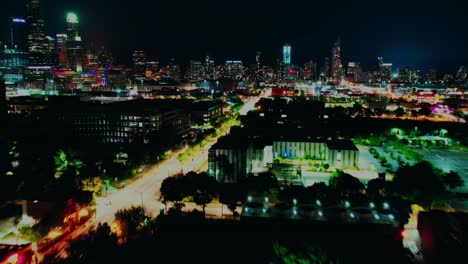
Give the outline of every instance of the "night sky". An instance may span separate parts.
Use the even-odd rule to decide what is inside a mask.
[[[383,56],[385,62],[393,62],[395,66],[409,66],[424,69],[433,68],[454,73],[460,65],[468,64],[468,23],[466,13],[468,6],[465,1],[447,0],[440,1],[398,0],[385,1],[369,0],[302,0],[265,1],[245,0],[198,0],[193,1],[167,0],[42,0],[44,17],[46,22],[46,34],[51,35],[65,31],[65,15],[67,11],[75,11],[80,17],[82,39],[89,45],[92,41],[96,47],[104,45],[110,49],[120,63],[129,63],[132,49],[145,49],[151,52],[164,63],[173,56],[182,65],[190,59],[202,60],[207,53],[213,55],[216,63],[229,59],[241,59],[248,63],[253,63],[257,49],[263,53],[263,62],[270,63],[280,56],[282,43],[289,42],[293,48],[293,63],[301,64],[310,59],[317,61],[321,65],[325,56],[329,56],[333,41],[340,35],[342,40],[342,54],[344,62],[359,60],[366,70],[376,66],[377,56]],[[6,40],[8,36],[8,17],[13,16],[24,16],[24,0],[2,0],[0,11],[1,39]]]

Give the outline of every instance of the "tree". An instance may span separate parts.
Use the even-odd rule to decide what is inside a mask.
[[[399,117],[401,117],[405,115],[405,111],[402,107],[398,107],[394,112],[395,115]]]
[[[321,248],[317,246],[305,245],[301,248],[293,250],[292,249],[280,244],[278,241],[273,241],[273,248],[276,258],[270,263],[275,264],[334,264],[339,263],[338,258],[332,256],[327,252]]]
[[[444,174],[442,179],[445,185],[450,189],[452,189],[460,187],[464,185],[464,181],[458,173],[454,171],[450,171]]]
[[[217,187],[217,183],[216,179],[210,176],[207,173],[203,172],[198,174],[196,173],[192,174],[190,181],[192,182],[193,190],[192,194],[194,201],[197,205],[201,206],[204,214],[205,214],[205,209],[207,205],[211,202],[213,198],[216,194]]]
[[[407,198],[417,202],[425,203],[430,201],[439,195],[443,194],[445,191],[445,186],[439,171],[435,170],[431,164],[425,160],[412,166],[404,166],[399,168],[396,172],[392,182],[394,190]]]
[[[169,177],[165,179],[164,179],[161,185],[160,190],[160,195],[159,200],[166,205],[167,205],[168,202],[172,202],[176,205],[179,205],[181,201],[182,201],[184,197],[184,193],[182,191],[182,183],[180,178],[178,177]]]
[[[422,107],[421,109],[420,107],[419,114],[419,115],[428,116],[430,116],[432,113],[431,109],[427,107]]]
[[[246,192],[245,191],[239,184],[228,183],[226,184],[219,185],[219,201],[227,206],[230,211],[232,212],[235,218],[236,214],[237,204],[245,199]]]
[[[93,195],[97,195],[102,189],[102,181],[100,177],[91,177],[82,180],[82,191],[89,191],[93,193]]]
[[[333,189],[340,195],[346,197],[350,197],[355,196],[361,194],[365,191],[364,185],[355,177],[340,170],[338,170],[334,173],[333,173],[329,180],[329,186]]]
[[[123,234],[124,239],[130,237],[134,237],[139,229],[150,216],[147,216],[144,208],[140,206],[133,206],[127,209],[121,209],[115,213],[115,218],[118,222]]]

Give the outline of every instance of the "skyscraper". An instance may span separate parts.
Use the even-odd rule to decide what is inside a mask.
[[[146,52],[145,52],[141,50],[135,50],[132,55],[133,65],[133,77],[135,81],[139,81],[141,82],[145,79],[146,67],[146,63],[147,57]]]
[[[321,75],[325,77],[330,77],[331,68],[330,65],[330,59],[329,57],[325,57],[324,62],[323,70]]]
[[[27,38],[29,55],[29,61],[31,65],[46,65],[46,56],[47,44],[45,40],[44,29],[44,21],[41,14],[40,4],[40,0],[27,0],[26,5],[27,22],[28,22]]]
[[[258,68],[260,68],[261,60],[261,53],[262,52],[258,51],[256,53],[255,60],[257,69]]]
[[[67,55],[68,65],[72,70],[80,72],[82,71],[83,59],[84,54],[82,44],[82,40],[79,34],[78,29],[79,21],[78,16],[74,13],[68,13],[66,17],[67,35],[67,46],[66,44],[67,51]]]
[[[187,80],[191,82],[195,82],[203,80],[205,75],[204,68],[201,62],[200,61],[190,60],[189,64],[189,68],[187,72]]]
[[[332,80],[337,82],[340,81],[343,76],[343,67],[341,61],[341,42],[339,37],[338,39],[334,44],[331,54],[331,76]]]
[[[309,61],[304,64],[302,75],[302,79],[307,80],[316,80],[317,78],[317,66],[315,62],[311,61]]]
[[[379,70],[378,71],[378,78],[380,82],[388,82],[391,80],[392,74],[392,63],[384,63],[383,58],[384,57],[378,57]]]
[[[289,44],[285,44],[283,47],[283,63],[284,65],[288,65],[291,64],[291,46]]]
[[[68,66],[67,53],[67,45],[66,45],[68,38],[67,34],[59,33],[61,34],[56,34],[56,49],[58,60],[58,65],[62,67],[64,67]]]

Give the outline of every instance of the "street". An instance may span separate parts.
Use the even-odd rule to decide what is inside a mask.
[[[159,191],[162,181],[166,178],[180,172],[186,173],[190,171],[202,171],[207,168],[208,160],[208,151],[212,145],[216,143],[219,138],[215,138],[211,143],[206,145],[191,157],[183,164],[176,157],[184,150],[172,152],[167,159],[152,168],[132,183],[122,189],[118,189],[108,192],[106,197],[100,197],[96,199],[96,213],[95,217],[89,220],[86,224],[66,235],[59,240],[45,252],[39,255],[55,254],[60,257],[64,253],[69,241],[87,233],[92,228],[98,224],[106,222],[110,225],[114,219],[114,215],[118,210],[141,205],[145,208],[146,212],[153,217],[157,216],[164,205],[158,200],[159,196]],[[223,204],[216,203],[212,203],[207,206],[206,211],[207,215],[232,215]],[[245,115],[248,111],[253,110],[256,102],[266,94],[253,98],[248,98],[239,112],[241,115]],[[187,203],[185,209],[201,208],[192,203]]]

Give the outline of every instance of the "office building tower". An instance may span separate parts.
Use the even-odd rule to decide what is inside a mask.
[[[329,77],[330,77],[331,68],[330,65],[330,59],[329,57],[325,57],[324,62],[324,64],[322,74],[323,76],[328,78]]]
[[[27,34],[27,23],[25,19],[17,17],[13,17],[10,21],[10,44],[11,48],[17,49],[23,51],[27,51],[28,47]]]
[[[145,77],[148,79],[154,79],[154,75],[156,75],[159,71],[159,63],[157,60],[153,60],[151,61],[147,61],[146,64],[146,68]]]
[[[436,82],[437,80],[437,70],[435,69],[429,69],[427,73],[426,80],[427,81],[432,82]]]
[[[349,81],[357,83],[364,82],[366,81],[361,67],[359,62],[349,62],[348,65],[347,74],[347,78]]]
[[[133,65],[133,79],[138,82],[142,82],[146,77],[146,63],[147,57],[146,52],[145,52],[141,50],[135,50],[132,55]]]
[[[317,66],[315,62],[311,61],[305,63],[303,69],[301,79],[306,80],[317,80]]]
[[[29,61],[31,65],[47,65],[46,56],[47,44],[45,40],[44,29],[45,24],[41,14],[40,1],[38,0],[27,0],[26,5],[26,10],[28,27],[27,32],[27,38],[29,57]]]
[[[98,55],[98,65],[101,67],[109,67],[113,66],[114,60],[112,55],[110,51],[106,50],[104,46],[102,46],[100,51]]]
[[[180,81],[181,79],[181,70],[180,65],[176,64],[175,60],[173,59],[171,59],[168,65],[167,70],[168,75],[174,80],[176,81]]]
[[[79,22],[78,16],[74,13],[68,13],[66,18],[67,34],[67,55],[68,65],[72,70],[80,72],[82,71],[84,53],[82,44],[82,40],[78,30]]]
[[[291,64],[291,46],[289,44],[285,44],[283,47],[283,63],[284,65],[288,65]]]
[[[225,72],[224,76],[227,78],[234,80],[241,80],[243,77],[243,73],[244,69],[243,66],[242,61],[238,60],[227,60],[225,66]]]
[[[344,74],[343,73],[343,67],[341,61],[341,42],[339,37],[338,39],[334,44],[331,54],[331,77],[333,81],[338,82],[340,81]]]
[[[258,68],[262,67],[260,66],[261,64],[261,53],[262,52],[258,51],[256,53],[255,60],[257,69]]]
[[[24,70],[28,63],[28,53],[17,49],[4,48],[0,48],[0,74],[3,74],[3,78],[6,84],[13,85],[24,80]]]
[[[61,33],[60,34],[56,34],[56,50],[57,54],[58,66],[63,67],[64,67],[68,66],[67,53],[67,42],[68,38],[67,34]]]
[[[189,68],[187,72],[187,80],[190,82],[194,82],[201,81],[204,79],[205,71],[204,73],[204,68],[201,62],[200,61],[190,60],[189,64]]]
[[[378,64],[377,81],[382,82],[390,82],[390,81],[392,77],[392,63],[386,63],[383,61],[383,57],[378,57]]]
[[[204,63],[205,71],[205,79],[209,80],[213,80],[215,78],[214,74],[215,68],[214,61],[209,58],[211,57],[207,55],[205,58],[205,65]]]

